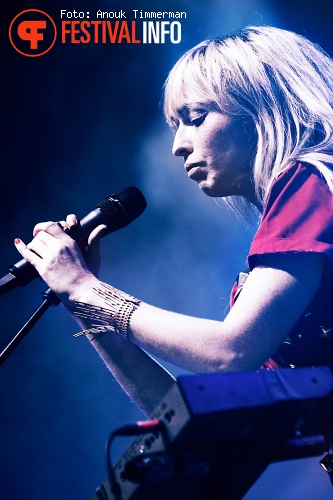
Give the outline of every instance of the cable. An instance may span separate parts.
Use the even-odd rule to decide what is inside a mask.
[[[165,438],[165,429],[164,425],[159,420],[155,419],[156,420],[151,420],[139,422],[135,424],[130,424],[117,429],[111,433],[106,443],[105,450],[106,467],[110,482],[111,490],[116,500],[121,500],[122,496],[120,486],[117,482],[115,476],[112,464],[111,455],[111,447],[114,439],[118,436],[135,436],[144,434],[152,432],[161,431]]]

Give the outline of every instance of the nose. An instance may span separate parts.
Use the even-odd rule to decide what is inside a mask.
[[[183,156],[185,161],[189,155],[193,152],[193,143],[188,132],[188,127],[182,124],[180,124],[176,132],[173,144],[172,153],[176,156]]]

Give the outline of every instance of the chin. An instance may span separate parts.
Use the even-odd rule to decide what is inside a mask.
[[[224,191],[219,188],[215,185],[211,185],[206,183],[201,183],[200,182],[199,187],[204,194],[210,197],[223,197],[227,196]]]

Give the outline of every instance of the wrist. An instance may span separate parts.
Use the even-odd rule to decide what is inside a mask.
[[[75,301],[73,313],[76,318],[89,324],[90,328],[86,329],[75,336],[91,334],[98,334],[99,336],[110,331],[128,340],[129,325],[133,312],[137,309],[141,302],[140,300],[98,280],[98,286],[90,287],[87,291],[90,296],[85,295],[85,300]]]
[[[66,294],[68,295],[61,297],[60,295],[61,300],[67,305],[74,308],[75,303],[79,302],[92,303],[96,303],[96,294],[93,289],[100,286],[100,281],[93,274],[89,273],[73,283],[71,287],[71,291]]]

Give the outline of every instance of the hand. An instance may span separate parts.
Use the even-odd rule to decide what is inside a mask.
[[[100,240],[103,235],[104,230],[107,229],[107,225],[98,225],[90,234],[88,240],[87,248],[83,252],[84,257],[87,264],[92,273],[98,278],[101,260],[100,251]],[[80,222],[75,214],[69,214],[66,219],[66,221],[60,221],[59,223],[64,230],[69,229],[73,231],[75,235],[75,231],[80,231]],[[40,225],[35,226],[34,235],[39,231]],[[75,236],[71,235],[75,240]]]
[[[96,279],[88,266],[78,245],[64,230],[61,223],[51,222],[39,223],[35,228],[33,233],[34,238],[27,246],[19,239],[15,239],[15,245],[17,249],[25,259],[35,267],[41,277],[45,280],[48,285],[58,296],[61,300],[69,303],[75,300],[79,300],[86,288],[96,285]],[[89,244],[96,247],[98,246],[98,237],[101,233],[102,227],[100,226],[91,233],[89,240]],[[76,217],[71,214],[63,225],[65,229],[71,227],[77,223]]]

